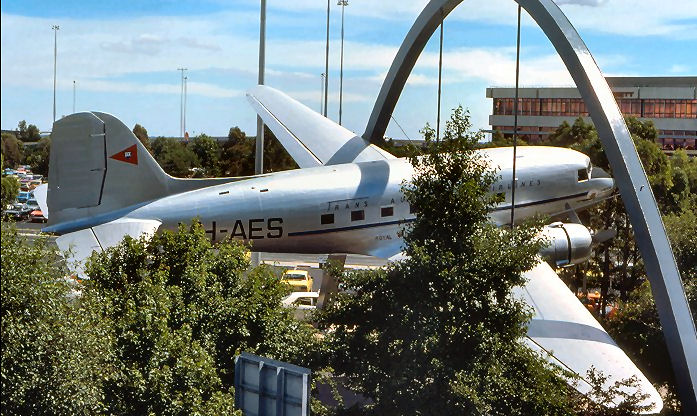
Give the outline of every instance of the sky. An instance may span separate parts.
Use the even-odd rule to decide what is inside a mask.
[[[180,135],[181,72],[176,68],[187,67],[187,131],[192,135],[226,136],[230,128],[237,125],[249,135],[255,135],[255,116],[244,93],[257,83],[260,2],[251,0],[212,0],[190,1],[164,0],[97,0],[93,1],[3,0],[1,4],[1,57],[0,120],[2,129],[15,129],[20,119],[36,125],[43,131],[50,131],[52,125],[54,34],[51,25],[57,25],[57,118],[73,113],[73,85],[75,85],[75,111],[97,110],[113,114],[131,128],[137,123],[147,128],[150,137]],[[589,48],[605,76],[696,76],[697,68],[697,0],[556,0]],[[466,0],[444,20],[442,119],[447,118],[458,104],[470,111],[474,128],[487,129],[492,103],[484,94],[488,86],[511,86],[515,84],[516,2],[508,0]],[[403,39],[427,0],[351,0],[344,10],[343,126],[361,135],[387,71]],[[326,4],[325,0],[267,0],[266,84],[281,90],[319,113],[325,57]],[[399,139],[418,139],[425,124],[436,125],[439,39],[437,30],[419,59],[399,100],[386,134]],[[573,81],[547,38],[524,11],[521,35],[520,86],[574,86]],[[328,116],[338,122],[341,27],[341,7],[332,0],[330,18],[329,95]]]

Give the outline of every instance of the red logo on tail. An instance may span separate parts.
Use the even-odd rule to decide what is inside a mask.
[[[111,156],[110,158],[120,161],[137,165],[138,163],[137,145],[135,144]]]

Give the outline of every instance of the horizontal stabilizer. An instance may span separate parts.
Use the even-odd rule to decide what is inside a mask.
[[[45,183],[38,186],[33,190],[33,194],[41,210],[44,217],[48,219],[49,211],[48,213],[47,199],[48,185],[49,184]]]
[[[153,235],[162,223],[155,220],[139,220],[122,218],[107,223],[63,235],[57,238],[56,242],[60,250],[65,253],[68,267],[70,272],[81,277],[85,277],[85,262],[95,251],[100,252],[110,247],[118,245],[126,235],[137,238],[143,235]]]
[[[660,411],[664,405],[658,392],[585,307],[563,283],[552,268],[546,262],[541,262],[526,274],[528,282],[524,287],[515,289],[514,293],[519,296],[534,309],[534,315],[529,325],[526,342],[531,348],[541,353],[552,362],[579,376],[580,380],[575,387],[582,393],[587,393],[592,388],[587,380],[587,373],[592,367],[608,378],[607,385],[636,376],[640,393],[649,395],[641,405],[654,405],[651,413]]]
[[[248,99],[255,110],[300,167],[304,168],[345,163],[392,159],[394,156],[370,143],[361,137],[314,111],[280,91],[267,86],[260,85],[251,89],[247,94]]]

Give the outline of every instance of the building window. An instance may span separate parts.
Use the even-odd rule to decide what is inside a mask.
[[[364,210],[354,210],[356,211],[351,211],[351,221],[360,221],[365,219],[365,215]]]
[[[393,211],[394,211],[393,207],[391,206],[387,207],[382,207],[381,210],[381,217],[390,217],[394,215]]]
[[[334,215],[333,213],[331,214],[322,214],[321,217],[321,224],[324,225],[333,224],[334,222]]]

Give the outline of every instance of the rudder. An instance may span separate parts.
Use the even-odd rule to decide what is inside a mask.
[[[167,195],[170,183],[175,180],[165,173],[128,127],[112,115],[98,112],[83,112],[70,115],[54,123],[52,134],[52,150],[50,155],[49,176],[49,186],[47,198],[48,207],[51,213],[49,224],[54,224],[103,213],[127,207]]]

